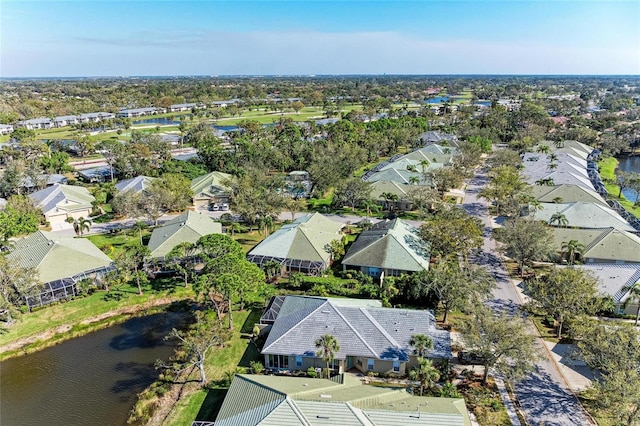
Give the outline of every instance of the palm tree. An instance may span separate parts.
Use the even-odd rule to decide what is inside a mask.
[[[75,219],[72,217],[68,217],[65,221],[73,225],[73,228],[77,236],[82,236],[86,230],[88,232],[92,223],[89,219],[86,219],[82,217]]]
[[[417,176],[411,176],[409,179],[409,184],[412,185],[418,185],[418,184],[420,180]]]
[[[414,349],[414,353],[420,358],[424,358],[425,354],[434,347],[433,341],[427,336],[423,334],[417,334],[411,336],[409,343]]]
[[[320,357],[325,361],[326,365],[327,379],[330,376],[329,371],[330,364],[334,359],[336,354],[340,349],[339,343],[335,337],[329,334],[326,334],[315,340],[315,345],[318,350],[315,354]]]
[[[568,242],[563,242],[561,245],[562,257],[567,256],[567,260],[569,265],[573,265],[574,261],[578,258],[581,257],[586,247],[577,240],[571,240]]]
[[[440,377],[440,374],[437,368],[433,365],[431,360],[424,358],[418,358],[418,365],[412,369],[409,373],[409,379],[420,382],[420,395],[422,396],[424,391],[424,387],[431,388]]]
[[[555,203],[562,203],[563,201],[562,197],[556,197],[552,199],[552,202]]]
[[[630,289],[629,293],[630,295],[630,299],[634,301],[638,304],[634,325],[637,326],[640,319],[640,285],[635,285]]]
[[[138,231],[139,234],[140,244],[143,245],[142,232],[142,230],[144,230],[148,228],[148,226],[146,222],[142,221],[137,221],[132,227],[133,231]]]
[[[432,163],[427,159],[423,159],[425,160],[420,161],[419,165],[420,164],[422,168],[422,172],[423,174],[426,173],[426,167],[427,167]]]
[[[553,226],[553,223],[557,223],[559,227],[565,227],[568,225],[568,221],[565,215],[559,212],[553,214],[549,220],[549,224]]]
[[[542,153],[547,154],[550,152],[550,147],[547,145],[539,145],[536,150],[538,153]]]

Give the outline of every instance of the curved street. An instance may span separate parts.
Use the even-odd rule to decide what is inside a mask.
[[[561,426],[569,426],[594,424],[569,388],[564,377],[542,341],[539,337],[536,342],[543,359],[538,361],[536,371],[528,375],[526,379],[516,385],[515,393],[523,415],[530,425]],[[496,279],[497,287],[493,294],[494,298],[489,303],[494,310],[506,310],[515,315],[519,314],[519,309],[523,303],[522,299],[503,264],[495,242],[491,237],[493,225],[493,219],[489,214],[486,201],[478,198],[478,191],[487,184],[488,179],[484,170],[478,170],[476,176],[468,181],[466,193],[462,206],[465,211],[481,220],[483,224],[483,234],[484,240],[482,253],[475,259],[477,263],[486,267]],[[531,323],[531,333],[538,335],[535,327]]]

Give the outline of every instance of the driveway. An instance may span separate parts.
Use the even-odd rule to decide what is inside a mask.
[[[538,349],[542,355],[542,360],[538,362],[536,370],[516,386],[515,393],[520,404],[522,412],[530,425],[563,426],[588,425],[592,423],[574,395],[569,389],[565,378],[552,358],[551,352],[540,338],[537,342]],[[484,241],[481,254],[475,259],[476,263],[485,266],[496,279],[497,287],[489,304],[494,310],[505,310],[514,315],[519,315],[522,303],[522,298],[508,274],[503,264],[495,242],[491,237],[492,230],[497,224],[489,214],[486,202],[478,198],[478,191],[487,184],[488,180],[484,170],[479,170],[474,178],[470,179],[462,206],[465,211],[482,220]],[[531,334],[538,333],[531,323]]]

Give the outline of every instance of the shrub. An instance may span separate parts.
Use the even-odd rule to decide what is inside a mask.
[[[316,368],[310,367],[307,370],[307,376],[312,378],[316,378],[317,377],[317,373],[315,369]]]

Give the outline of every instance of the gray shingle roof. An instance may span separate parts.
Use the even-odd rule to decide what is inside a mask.
[[[37,208],[40,208],[45,214],[53,209],[58,209],[71,212],[73,211],[93,208],[91,203],[96,200],[85,187],[74,186],[63,184],[55,184],[29,195],[30,199],[33,201]]]
[[[232,179],[231,175],[221,172],[214,171],[202,176],[193,179],[191,183],[191,188],[194,194],[194,198],[212,198],[220,196],[228,196],[229,188],[223,183],[226,181]]]
[[[121,192],[133,191],[137,193],[147,189],[156,178],[144,176],[138,176],[133,178],[121,181],[118,182],[115,186],[116,189]]]
[[[406,361],[412,352],[409,342],[413,334],[426,334],[434,340],[434,348],[429,355],[436,358],[451,358],[451,353],[449,332],[437,329],[432,311],[366,307],[341,306],[332,299],[311,298],[300,296],[287,296],[273,325],[263,349],[263,354],[300,355],[314,357],[316,350],[314,340],[325,334],[331,334],[339,341],[340,349],[336,355],[336,359],[344,359],[348,356],[360,356],[381,359],[396,359]]]
[[[622,303],[628,298],[630,289],[637,283],[640,282],[640,264],[586,264],[584,265],[573,265],[574,268],[582,269],[590,272],[598,278],[599,282],[599,291],[604,294],[612,297],[615,303]]]
[[[342,265],[355,266],[365,266],[415,272],[428,269],[429,265],[429,257],[428,244],[420,237],[418,229],[399,219],[377,223],[362,233],[352,245],[342,261]]]

